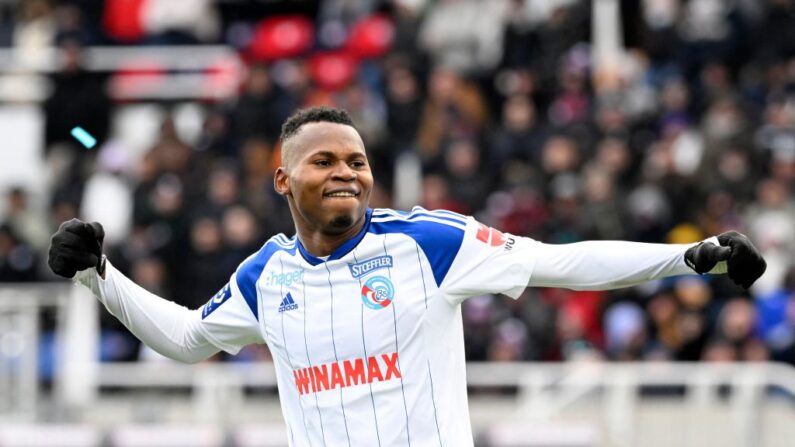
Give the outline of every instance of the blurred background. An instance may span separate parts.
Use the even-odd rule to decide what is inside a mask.
[[[285,445],[286,439],[267,346],[251,346],[233,358],[222,354],[196,367],[173,363],[144,347],[84,291],[58,280],[45,266],[50,234],[71,217],[100,221],[106,229],[105,250],[116,267],[150,291],[193,309],[205,303],[226,281],[237,265],[275,233],[294,234],[286,203],[271,188],[281,122],[299,107],[325,104],[349,110],[366,144],[376,177],[373,207],[447,209],[471,215],[492,227],[554,244],[601,238],[687,244],[734,228],[747,234],[764,253],[769,269],[749,292],[722,277],[682,276],[606,293],[530,288],[519,301],[486,294],[463,303],[472,419],[478,445],[600,446],[605,445],[788,445],[795,432],[795,212],[795,0],[0,0],[0,445]],[[89,151],[69,135],[79,125],[99,140]]]

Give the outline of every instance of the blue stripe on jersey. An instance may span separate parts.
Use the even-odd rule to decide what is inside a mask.
[[[398,216],[386,214],[372,216],[375,219],[383,220],[392,219],[392,220],[399,219],[412,221],[415,220],[421,220],[424,218],[428,218],[440,220],[448,222],[455,224],[462,227],[466,226],[466,222],[439,215],[422,213],[418,213],[410,216]]]
[[[415,206],[412,210],[413,211],[428,212],[436,214],[436,213],[441,214],[447,215],[451,217],[455,217],[464,222],[467,220],[467,216],[463,215],[459,213],[448,210],[442,209],[437,209],[429,211],[424,208],[419,206]]]
[[[271,241],[276,243],[285,247],[289,247],[293,244],[291,244],[291,240],[282,234],[278,234],[274,236],[273,236],[271,240]]]
[[[260,250],[257,254],[249,258],[238,267],[237,276],[236,280],[239,288],[247,304],[253,313],[258,321],[258,306],[256,284],[268,262],[275,253],[279,251],[285,251],[292,255],[295,253],[295,246],[289,248],[282,245],[276,241],[274,236]]]
[[[374,209],[374,214],[389,214],[406,216],[410,216],[421,213],[424,213],[436,216],[443,215],[456,219],[462,223],[466,222],[467,216],[452,211],[441,209],[429,210],[419,206],[414,206],[411,211],[404,211],[385,208],[380,208]]]
[[[375,234],[400,233],[407,235],[415,240],[430,261],[432,270],[437,286],[441,284],[455,259],[461,246],[465,232],[457,226],[424,220],[419,222],[406,219],[384,221],[370,221],[369,232]]]
[[[421,217],[430,217],[455,223],[466,226],[466,218],[451,212],[442,212],[442,210],[432,211],[428,211],[420,207],[415,207],[411,213],[391,210],[378,209],[373,212],[373,218],[380,218],[395,217],[410,220]]]
[[[347,254],[363,239],[367,232],[373,210],[368,208],[365,214],[365,222],[362,228],[356,236],[348,240],[332,252],[328,258],[328,261],[336,260],[341,258]],[[296,244],[300,253],[309,264],[315,266],[325,261],[312,255],[311,255],[296,237]]]

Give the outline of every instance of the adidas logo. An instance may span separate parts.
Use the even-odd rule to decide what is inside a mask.
[[[278,309],[278,312],[283,312],[297,309],[298,306],[293,299],[289,292],[283,299]]]

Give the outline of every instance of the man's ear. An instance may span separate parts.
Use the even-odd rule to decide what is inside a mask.
[[[274,177],[274,188],[279,195],[286,196],[290,195],[289,178],[285,168],[280,166],[276,171]]]

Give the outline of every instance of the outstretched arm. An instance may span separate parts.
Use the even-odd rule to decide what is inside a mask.
[[[726,273],[734,283],[747,289],[764,273],[767,264],[745,235],[731,231],[695,244],[655,244],[620,241],[590,241],[559,245],[543,243],[530,238],[511,235],[483,225],[469,217],[463,235],[460,228],[448,225],[441,227],[448,233],[440,232],[435,239],[451,241],[451,249],[441,253],[455,253],[451,265],[447,268],[443,261],[449,259],[431,251],[426,252],[429,261],[435,261],[434,273],[446,273],[440,286],[444,296],[454,305],[470,297],[488,293],[501,293],[517,299],[527,287],[558,287],[579,290],[604,290],[632,286],[647,281],[676,275],[712,273]],[[437,243],[424,245],[430,249],[444,244]]]
[[[541,287],[562,287],[577,290],[605,290],[632,286],[650,280],[671,276],[695,273],[684,261],[684,253],[691,246],[683,245],[651,244],[620,241],[589,241],[559,245],[536,243],[534,248],[537,252],[536,261],[528,286]]]
[[[52,237],[48,262],[52,270],[58,275],[72,279],[77,283],[87,286],[106,308],[126,326],[141,341],[163,355],[180,361],[192,363],[203,360],[220,350],[210,343],[200,330],[201,310],[193,311],[161,298],[147,291],[120,273],[107,262],[103,262],[102,249],[104,231],[98,223],[89,224],[75,219],[63,223]]]
[[[632,286],[646,281],[670,276],[697,273],[728,273],[730,280],[747,289],[765,271],[766,265],[760,254],[745,236],[735,232],[728,232],[699,243],[687,245],[665,244],[653,244],[619,241],[591,241],[560,245],[535,243],[536,259],[529,285],[540,287],[563,287],[578,290],[604,290]]]
[[[78,272],[73,278],[73,282],[87,286],[110,313],[120,320],[133,334],[145,344],[164,356],[187,363],[195,363],[205,359],[218,352],[218,348],[208,341],[199,329],[201,310],[191,310],[152,294],[122,274],[107,261],[104,273],[104,279],[92,268]]]

